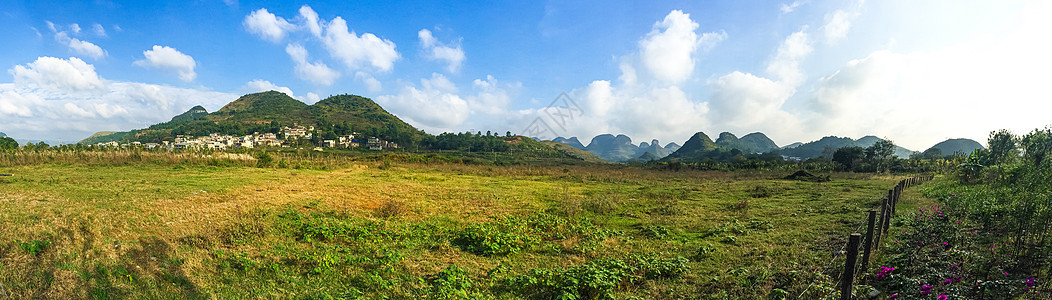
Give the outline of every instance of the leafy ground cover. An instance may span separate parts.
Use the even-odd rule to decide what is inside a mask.
[[[0,281],[12,298],[410,298],[580,299],[609,298],[794,298],[819,277],[833,273],[824,267],[846,238],[898,177],[834,172],[828,183],[782,180],[789,172],[668,171],[604,165],[562,166],[482,166],[382,161],[353,163],[326,170],[205,164],[130,163],[125,165],[35,164],[0,167],[0,193]]]

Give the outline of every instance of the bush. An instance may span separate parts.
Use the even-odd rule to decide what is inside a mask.
[[[484,256],[507,255],[528,247],[537,241],[536,237],[530,233],[526,220],[513,217],[503,217],[492,222],[472,224],[456,233],[453,243],[465,251]]]

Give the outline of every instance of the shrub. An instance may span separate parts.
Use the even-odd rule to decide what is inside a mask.
[[[506,255],[513,253],[530,246],[537,241],[536,236],[530,234],[526,220],[513,217],[504,217],[488,223],[471,224],[456,233],[453,243],[466,251],[483,256]]]

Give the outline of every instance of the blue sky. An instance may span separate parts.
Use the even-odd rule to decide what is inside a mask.
[[[0,68],[8,71],[0,75],[0,131],[17,138],[75,142],[97,131],[134,129],[165,121],[197,104],[214,111],[243,94],[274,89],[311,104],[330,95],[347,93],[370,97],[406,121],[429,132],[480,130],[523,132],[538,118],[552,122],[544,108],[565,91],[576,106],[573,118],[536,136],[579,136],[584,142],[600,133],[627,134],[636,141],[682,142],[698,130],[709,134],[765,132],[780,145],[817,139],[827,135],[886,137],[907,148],[921,150],[947,138],[968,137],[983,142],[988,131],[1006,127],[1020,133],[1052,124],[1052,103],[1044,86],[1051,81],[1052,7],[1048,1],[796,1],[515,1],[474,4],[427,1],[369,2],[311,2],[189,1],[183,2],[117,1],[5,1],[0,1]]]

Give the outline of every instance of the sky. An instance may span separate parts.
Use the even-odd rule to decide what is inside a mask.
[[[546,139],[575,136],[586,143],[597,134],[626,134],[638,142],[681,143],[700,130],[713,137],[726,130],[739,136],[762,131],[781,146],[831,135],[857,138],[871,134],[919,152],[947,138],[970,138],[985,143],[988,132],[1006,128],[1018,134],[1052,125],[1052,71],[1052,1],[785,0],[775,1],[496,1],[481,3],[422,1],[349,2],[345,1],[112,1],[0,1],[0,91],[0,131],[17,138],[72,143],[99,131],[127,131],[168,120],[198,104],[213,112],[246,93],[278,90],[310,105],[331,95],[352,94],[368,97],[412,125],[429,133],[474,131],[523,134]]]

